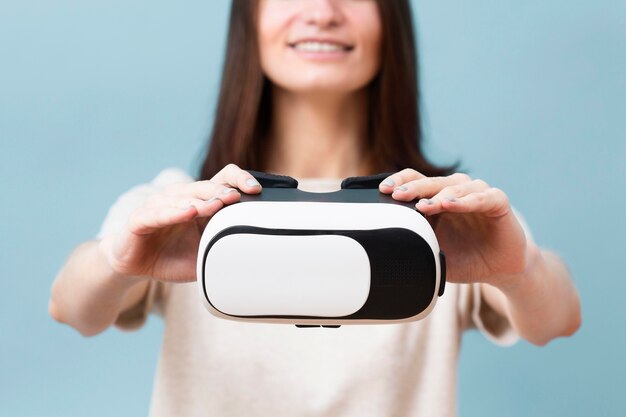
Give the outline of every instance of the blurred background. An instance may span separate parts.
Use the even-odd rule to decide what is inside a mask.
[[[124,190],[153,178],[162,168],[174,166],[196,173],[212,123],[221,70],[229,1],[191,1],[133,0],[85,1],[3,0],[0,6],[0,272],[0,415],[10,416],[146,416],[162,334],[162,322],[154,316],[140,332],[124,333],[112,329],[90,340],[54,322],[46,313],[50,284],[73,247],[96,234],[109,206]],[[414,0],[419,46],[423,113],[428,152],[435,161],[445,164],[460,159],[469,173],[505,190],[527,219],[539,244],[558,251],[570,266],[583,303],[583,327],[573,338],[556,340],[542,349],[523,342],[506,349],[495,347],[475,331],[464,335],[459,380],[460,416],[623,416],[626,411],[626,317],[625,294],[626,222],[624,218],[626,175],[626,2],[622,0],[436,0]]]

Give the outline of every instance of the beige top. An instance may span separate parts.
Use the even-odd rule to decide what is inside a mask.
[[[151,403],[151,416],[259,416],[270,417],[319,416],[368,417],[397,416],[448,417],[456,415],[457,363],[462,330],[476,327],[497,344],[510,345],[518,339],[507,320],[482,303],[479,285],[449,284],[430,315],[422,321],[405,324],[343,326],[338,329],[316,328],[299,329],[292,325],[245,323],[215,318],[202,306],[196,284],[167,284],[152,282],[147,296],[141,304],[121,315],[115,325],[124,329],[135,329],[143,324],[148,313],[156,310],[165,320],[165,332]],[[100,232],[100,237],[120,229],[128,216],[146,197],[166,184],[193,179],[180,170],[167,169],[149,184],[137,187],[122,195],[110,210]],[[302,180],[299,187],[308,191],[332,191],[339,188],[339,180]]]

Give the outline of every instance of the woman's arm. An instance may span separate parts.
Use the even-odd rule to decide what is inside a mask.
[[[147,290],[149,281],[145,278],[124,276],[115,272],[106,260],[99,247],[99,241],[88,241],[77,247],[70,256],[67,262],[56,278],[52,287],[49,305],[49,313],[57,321],[67,324],[76,329],[84,336],[91,336],[102,332],[115,322],[120,313],[126,310],[139,302]]]
[[[529,242],[529,259],[528,266],[525,271],[519,274],[507,277],[498,281],[506,284],[493,285],[481,283],[481,291],[486,302],[499,313],[507,317],[518,334],[532,343],[538,345],[544,345],[554,338],[564,336],[570,336],[576,332],[581,324],[581,312],[579,296],[571,280],[570,273],[559,257],[553,253],[536,247],[533,242]]]

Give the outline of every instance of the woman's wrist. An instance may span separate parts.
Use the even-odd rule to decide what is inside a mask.
[[[107,236],[100,240],[96,248],[99,254],[99,258],[101,259],[107,281],[114,286],[124,291],[138,283],[149,279],[150,277],[124,274],[114,267],[111,261],[112,257],[112,248],[114,236]]]
[[[501,290],[505,295],[511,295],[529,291],[535,279],[541,275],[538,271],[543,267],[544,261],[541,250],[534,242],[528,240],[525,255],[524,266],[521,271],[496,277],[487,283]]]
[[[543,251],[532,242],[527,251],[527,265],[521,273],[501,278],[494,286],[504,295],[503,303],[500,311],[507,316],[515,329],[520,335],[532,343],[539,345],[544,345],[554,338],[564,336],[571,336],[579,327],[581,322],[580,301],[576,290],[573,284],[568,270],[559,258],[550,252]],[[551,302],[556,299],[559,303]]]

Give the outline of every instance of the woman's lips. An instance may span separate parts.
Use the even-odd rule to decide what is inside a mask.
[[[344,57],[354,49],[355,46],[340,42],[328,40],[322,40],[307,39],[287,44],[289,48],[294,51],[297,55],[306,59],[319,61],[340,59]]]
[[[348,52],[352,50],[353,46],[341,43],[329,41],[306,40],[288,44],[290,47],[298,51],[307,52],[319,53],[338,52]]]

